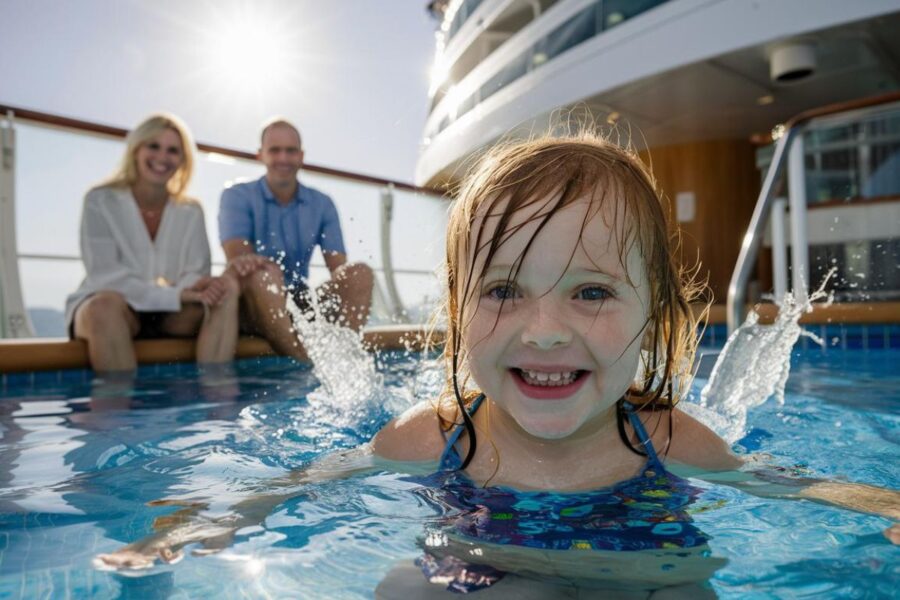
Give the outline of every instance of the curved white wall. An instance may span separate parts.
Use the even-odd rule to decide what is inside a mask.
[[[534,119],[555,109],[647,77],[743,48],[765,44],[841,24],[898,11],[900,4],[895,0],[868,0],[862,3],[838,0],[673,0],[576,46],[557,58],[520,78],[494,94],[430,139],[430,143],[424,147],[416,168],[416,184],[425,184],[442,171],[474,151]],[[585,0],[564,0],[521,31],[458,84],[459,97],[465,97],[478,88],[509,60],[525,51],[540,37],[574,12],[574,6],[585,7]],[[431,131],[447,114],[452,98],[445,98],[430,115],[424,131]]]

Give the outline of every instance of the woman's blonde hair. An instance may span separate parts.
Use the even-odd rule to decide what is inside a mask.
[[[183,163],[166,184],[171,196],[179,201],[186,200],[186,191],[192,176],[195,159],[195,145],[189,129],[181,119],[169,113],[158,113],[149,116],[132,130],[126,138],[126,149],[119,166],[112,176],[100,183],[97,187],[130,187],[138,180],[136,153],[140,146],[167,129],[174,131],[180,138],[183,150]]]
[[[672,408],[690,382],[690,370],[697,344],[697,319],[689,304],[698,299],[703,287],[693,280],[697,269],[685,270],[677,264],[678,236],[651,172],[632,149],[622,147],[594,133],[584,132],[566,137],[547,137],[521,142],[503,143],[486,154],[464,180],[450,215],[446,239],[446,312],[447,334],[443,355],[446,368],[446,379],[439,407],[447,407],[446,399],[456,399],[454,416],[440,416],[448,429],[462,417],[470,439],[464,466],[474,457],[475,433],[466,409],[479,392],[470,390],[466,352],[461,343],[463,311],[467,299],[475,293],[498,248],[519,228],[538,222],[535,233],[515,262],[509,278],[513,283],[534,239],[557,212],[580,199],[589,198],[591,204],[578,235],[606,201],[612,201],[612,229],[625,232],[618,240],[618,253],[621,264],[635,244],[644,262],[650,289],[649,321],[640,334],[647,333],[640,374],[623,399],[642,409]],[[513,214],[527,207],[538,208],[525,224],[511,225]],[[619,405],[620,432],[627,446],[638,452],[624,434],[622,401]],[[486,214],[497,218],[492,236],[485,231]],[[483,256],[480,274],[471,268]]]

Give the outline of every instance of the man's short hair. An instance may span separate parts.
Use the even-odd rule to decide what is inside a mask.
[[[292,129],[296,134],[302,150],[302,138],[298,128],[285,118],[281,117],[275,117],[265,122],[261,131],[260,138],[260,146],[262,146],[266,133],[271,129],[275,127],[286,127]]]

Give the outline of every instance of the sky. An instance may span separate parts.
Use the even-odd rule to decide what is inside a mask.
[[[302,131],[308,163],[411,182],[427,109],[428,76],[434,53],[436,22],[427,12],[424,0],[0,0],[0,103],[129,128],[155,109],[173,111],[188,123],[199,141],[250,151],[257,149],[259,124],[274,114],[296,121]]]

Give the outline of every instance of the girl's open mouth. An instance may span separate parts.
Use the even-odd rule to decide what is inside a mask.
[[[566,398],[572,395],[584,384],[590,371],[578,370],[552,372],[536,371],[529,369],[511,368],[510,371],[516,384],[525,395],[532,398],[549,400]]]

